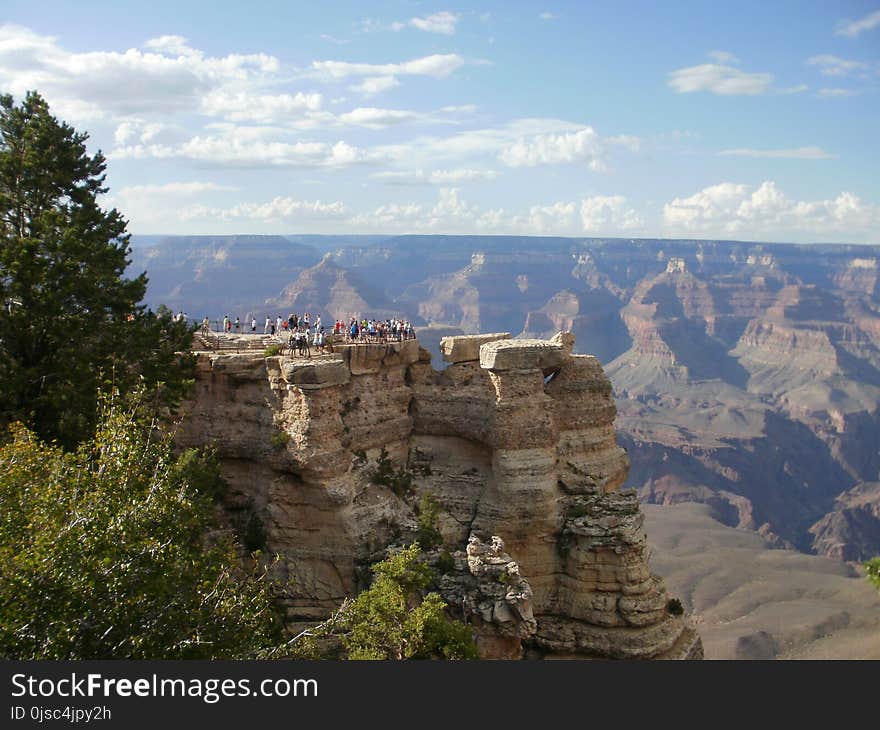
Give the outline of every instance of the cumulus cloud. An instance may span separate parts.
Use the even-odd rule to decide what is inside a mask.
[[[810,160],[827,159],[835,159],[839,156],[827,152],[816,146],[809,146],[805,147],[784,149],[766,149],[762,150],[750,148],[740,148],[722,151],[717,154],[720,156],[730,156],[775,159],[806,159]]]
[[[643,227],[642,220],[635,210],[629,207],[625,197],[618,195],[614,196],[595,196],[582,200],[580,208],[580,217],[584,232],[615,231],[630,231]]]
[[[880,25],[880,10],[877,10],[858,20],[847,20],[839,23],[835,34],[839,36],[855,37],[866,31],[872,30]]]
[[[727,182],[708,187],[686,198],[676,198],[664,206],[663,215],[664,225],[671,231],[679,233],[700,233],[722,237],[729,236],[757,237],[772,236],[787,236],[799,232],[808,234],[816,239],[829,235],[872,235],[880,223],[880,209],[863,201],[851,192],[842,192],[832,199],[813,201],[799,201],[790,199],[771,181],[766,181],[757,187]]]
[[[197,53],[193,48],[189,46],[188,41],[185,37],[178,35],[166,35],[151,39],[144,43],[144,47],[166,55],[192,55]]]
[[[541,165],[582,162],[586,164],[591,170],[599,172],[606,169],[603,157],[609,145],[620,145],[636,151],[639,145],[639,139],[629,136],[601,138],[592,127],[585,127],[576,131],[556,134],[540,134],[520,139],[503,149],[499,156],[500,160],[510,167],[530,167]]]
[[[0,27],[0,78],[4,78],[4,90],[18,97],[31,89],[38,88],[57,112],[74,121],[89,121],[102,118],[120,119],[135,116],[145,117],[193,112],[233,119],[266,118],[272,113],[281,116],[313,110],[321,106],[321,95],[313,93],[268,93],[261,90],[281,82],[281,64],[277,58],[263,53],[212,56],[191,47],[183,36],[168,35],[146,40],[142,49],[132,48],[122,52],[71,52],[62,47],[54,37],[43,36],[20,26],[4,25]]]
[[[399,85],[399,81],[393,76],[377,76],[366,78],[358,84],[354,84],[350,88],[366,97],[370,97],[391,89]]]
[[[236,121],[268,122],[289,119],[308,118],[308,113],[319,111],[323,104],[323,96],[319,93],[273,94],[264,94],[241,91],[216,90],[205,95],[201,102],[201,111],[206,114]]]
[[[708,63],[676,70],[669,74],[668,85],[679,93],[689,93],[705,91],[718,95],[758,95],[767,93],[771,90],[773,75],[769,73],[749,73],[723,63]]]
[[[843,77],[848,76],[860,71],[864,71],[869,68],[868,64],[863,62],[844,59],[830,54],[824,54],[811,57],[805,62],[809,65],[816,66],[822,75],[832,77]]]
[[[456,32],[456,27],[459,17],[458,15],[447,11],[443,11],[424,17],[416,17],[409,20],[409,25],[422,31],[447,35],[452,35]]]
[[[591,170],[599,171],[605,168],[601,159],[602,147],[598,135],[592,127],[586,127],[576,132],[550,135],[537,135],[527,139],[520,140],[503,150],[499,157],[507,166],[518,167],[565,163],[580,161],[587,163]]]
[[[353,216],[348,222],[351,229],[375,231],[458,233],[537,234],[579,235],[585,233],[627,233],[643,226],[642,220],[622,196],[597,196],[576,200],[533,205],[521,212],[509,212],[502,208],[484,208],[463,198],[458,188],[441,188],[435,204],[407,203],[394,203],[383,205],[370,212]]]
[[[370,212],[357,215],[349,219],[349,226],[356,230],[425,232],[448,233],[482,231],[496,231],[500,224],[503,213],[500,209],[485,210],[461,198],[458,188],[440,188],[436,202],[433,206],[414,203],[392,203],[383,205]]]

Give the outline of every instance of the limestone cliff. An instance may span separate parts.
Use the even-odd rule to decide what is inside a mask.
[[[280,554],[295,590],[285,606],[290,623],[314,621],[328,615],[345,597],[363,589],[369,564],[382,556],[387,546],[413,540],[417,526],[414,505],[427,492],[441,504],[439,528],[456,565],[440,581],[448,605],[473,625],[482,654],[491,657],[535,657],[694,658],[702,656],[700,638],[668,598],[661,580],[650,573],[642,515],[633,492],[617,492],[628,474],[628,457],[616,443],[613,422],[616,413],[609,382],[595,357],[572,354],[573,336],[562,333],[550,340],[514,340],[504,334],[444,338],[441,347],[449,367],[438,373],[417,341],[337,346],[333,354],[310,359],[200,353],[196,393],[177,437],[182,445],[214,445],[231,488],[226,507],[241,525],[256,517],[264,526],[268,551]],[[369,478],[363,461],[372,462],[383,448],[396,463],[416,473],[415,498],[406,498]]]

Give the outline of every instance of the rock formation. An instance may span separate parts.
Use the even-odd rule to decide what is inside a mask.
[[[440,581],[447,603],[473,626],[482,655],[501,658],[528,657],[694,658],[702,655],[701,641],[676,602],[669,602],[662,581],[650,573],[642,515],[634,492],[618,492],[630,467],[625,451],[616,445],[611,386],[595,356],[573,355],[574,337],[562,332],[550,340],[515,340],[501,334],[444,338],[440,346],[449,365],[439,373],[416,340],[383,344],[337,345],[333,354],[310,359],[201,353],[198,361],[196,393],[177,437],[181,445],[214,445],[230,485],[227,507],[240,526],[256,520],[264,527],[267,551],[282,555],[282,568],[293,581],[293,594],[284,604],[291,624],[318,620],[365,585],[369,566],[390,546],[415,539],[418,499],[428,493],[441,505],[438,528],[455,565]],[[369,465],[385,456],[414,476],[414,495],[377,480]]]

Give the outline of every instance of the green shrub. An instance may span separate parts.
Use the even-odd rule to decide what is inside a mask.
[[[284,349],[281,345],[277,344],[273,344],[266,348],[263,354],[265,358],[277,356],[283,353]]]
[[[422,498],[419,506],[418,515],[418,522],[417,541],[422,549],[426,551],[434,548],[442,544],[443,540],[442,535],[437,526],[437,522],[440,506],[436,499],[430,494],[425,494]]]
[[[683,606],[681,602],[678,598],[673,598],[668,601],[667,605],[667,609],[670,614],[676,616],[680,616],[684,614],[684,610]]]
[[[383,447],[377,459],[374,467],[370,469],[369,476],[371,482],[377,485],[388,487],[393,493],[402,499],[410,498],[415,493],[414,474],[406,468],[395,469],[386,449]]]
[[[19,659],[210,659],[248,656],[280,639],[280,630],[265,573],[243,569],[234,544],[219,530],[212,499],[218,473],[199,456],[175,457],[170,435],[157,436],[150,418],[116,398],[104,404],[95,436],[71,454],[44,442],[20,425],[13,427],[0,456],[0,657]],[[204,462],[208,471],[198,474]]]
[[[880,557],[876,557],[864,563],[864,566],[868,580],[880,591]]]
[[[374,578],[372,586],[353,600],[340,621],[342,643],[350,659],[391,660],[412,659],[476,659],[477,652],[469,627],[461,622],[450,619],[445,613],[446,604],[435,591],[422,595],[432,579],[431,571],[421,558],[420,547],[413,545],[373,566]]]
[[[452,572],[455,568],[455,562],[454,558],[450,552],[446,550],[442,550],[439,555],[437,561],[437,569],[441,575],[446,575]]]
[[[270,438],[270,442],[273,447],[280,449],[285,448],[290,439],[290,435],[285,430],[279,430],[274,432]]]

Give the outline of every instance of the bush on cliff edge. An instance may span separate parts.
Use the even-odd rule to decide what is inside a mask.
[[[144,417],[140,403],[126,404],[118,398],[104,400],[96,435],[72,453],[42,442],[21,424],[11,427],[10,439],[0,451],[0,576],[0,658],[29,659],[126,659],[241,658],[280,641],[280,627],[272,601],[272,589],[262,569],[243,570],[236,545],[217,527],[211,499],[223,490],[215,464],[190,452],[174,458],[169,437],[160,435]]]

